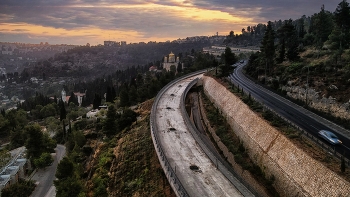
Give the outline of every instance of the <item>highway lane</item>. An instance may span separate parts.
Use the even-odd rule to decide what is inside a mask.
[[[299,106],[268,90],[253,82],[246,77],[242,74],[242,69],[244,65],[239,65],[235,70],[233,74],[229,77],[232,83],[239,84],[247,93],[249,92],[257,101],[270,108],[283,117],[289,120],[294,124],[316,137],[318,137],[318,131],[322,129],[330,130],[337,134],[338,138],[344,143],[339,146],[328,145],[335,149],[338,153],[343,154],[346,158],[350,159],[350,142],[346,132],[344,136],[343,133],[336,129],[337,127],[332,124],[328,121]]]

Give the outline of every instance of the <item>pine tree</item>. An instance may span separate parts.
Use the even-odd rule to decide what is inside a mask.
[[[260,49],[261,49],[261,53],[262,53],[265,59],[265,77],[267,74],[268,67],[274,66],[273,65],[273,59],[275,55],[275,47],[274,43],[275,37],[275,33],[273,29],[272,28],[272,22],[268,20],[268,24],[262,41]]]
[[[79,105],[78,100],[75,95],[74,92],[71,92],[70,99],[69,97],[68,104],[70,104],[71,102],[74,103],[77,107]]]
[[[343,0],[343,1],[339,3],[334,13],[334,20],[337,26],[340,30],[343,37],[341,37],[340,44],[340,48],[345,48],[345,49],[349,47],[350,35],[350,8],[349,3],[345,0]]]
[[[100,95],[95,93],[95,96],[93,102],[93,109],[97,109],[101,104],[101,100],[102,100],[100,96]]]
[[[109,105],[108,107],[107,116],[104,122],[103,127],[103,131],[108,135],[115,134],[117,131],[117,124],[116,119],[117,121],[117,114],[114,105]]]
[[[315,43],[313,44],[316,44],[318,49],[321,49],[323,45],[324,42],[328,40],[328,37],[331,33],[333,29],[334,24],[332,18],[333,17],[331,13],[329,11],[325,11],[324,6],[322,6],[320,12],[316,14],[314,14],[311,18],[312,21],[310,29],[311,29],[311,33],[314,34],[315,38]]]
[[[66,111],[64,102],[63,102],[61,99],[59,103],[60,111],[60,119],[61,121],[65,119],[66,117]]]
[[[113,102],[112,91],[110,87],[111,86],[107,86],[106,97],[106,102],[111,102],[112,103]]]

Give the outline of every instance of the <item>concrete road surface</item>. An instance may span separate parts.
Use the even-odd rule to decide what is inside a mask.
[[[52,165],[43,169],[38,170],[31,179],[35,181],[37,185],[31,196],[32,197],[52,197],[56,196],[55,188],[53,184],[53,180],[55,180],[55,175],[58,164],[61,159],[65,156],[66,150],[65,146],[61,145],[57,145],[55,149],[56,152],[54,157],[54,161]]]

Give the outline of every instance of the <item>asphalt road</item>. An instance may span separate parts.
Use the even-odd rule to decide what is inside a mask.
[[[52,197],[56,195],[55,189],[53,185],[53,180],[55,180],[55,175],[57,167],[59,162],[64,156],[66,152],[65,146],[61,145],[57,145],[56,149],[55,147],[56,154],[54,158],[54,161],[52,165],[43,169],[38,170],[31,179],[35,181],[36,181],[37,185],[35,189],[31,195],[31,197]]]
[[[243,75],[242,70],[244,64],[240,64],[230,76],[230,80],[234,83],[244,89],[245,92],[249,92],[251,96],[264,105],[272,109],[279,114],[285,118],[289,120],[294,124],[301,128],[305,131],[318,138],[318,131],[322,129],[329,130],[337,134],[338,138],[344,143],[341,145],[335,146],[328,144],[337,152],[344,155],[346,158],[350,159],[350,140],[348,136],[349,135],[348,131],[339,128],[339,126],[335,125],[330,122],[295,104],[253,82]]]

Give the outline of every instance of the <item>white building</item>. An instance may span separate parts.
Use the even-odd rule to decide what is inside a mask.
[[[180,62],[179,57],[175,57],[175,55],[171,52],[168,56],[170,57],[165,56],[164,59],[163,65],[163,69],[166,69],[166,71],[170,71],[172,69],[169,69],[173,66],[175,66],[175,73],[177,69],[177,67],[179,63]]]

